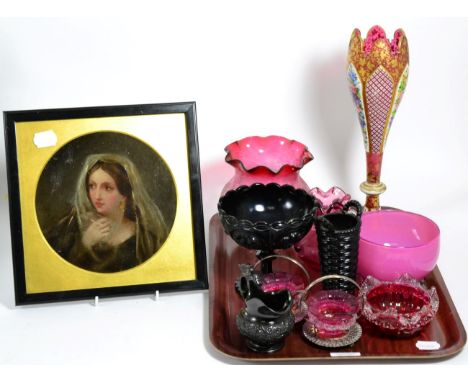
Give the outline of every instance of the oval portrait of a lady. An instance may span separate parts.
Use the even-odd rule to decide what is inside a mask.
[[[144,142],[124,134],[109,132],[103,132],[82,136],[73,140],[62,147],[53,155],[46,165],[40,177],[36,194],[36,208],[39,224],[46,240],[56,253],[68,262],[78,267],[89,271],[105,273],[125,271],[142,264],[156,254],[168,237],[174,221],[176,209],[176,193],[174,181],[170,169],[158,153]]]

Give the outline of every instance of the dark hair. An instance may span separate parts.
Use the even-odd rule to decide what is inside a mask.
[[[133,202],[132,187],[127,173],[124,167],[120,164],[116,162],[108,161],[98,160],[89,170],[86,175],[86,187],[88,187],[89,181],[90,176],[99,169],[101,169],[107,173],[112,177],[116,184],[119,193],[127,198],[126,208],[125,213],[126,217],[132,220],[135,220],[135,214],[133,206]],[[89,192],[88,195],[89,198]]]

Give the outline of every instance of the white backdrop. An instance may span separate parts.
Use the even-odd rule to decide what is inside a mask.
[[[277,134],[302,141],[316,158],[300,172],[309,185],[326,189],[337,184],[360,200],[364,199],[357,186],[365,179],[364,150],[360,130],[346,80],[346,57],[349,38],[354,27],[359,27],[363,35],[376,23],[381,24],[392,38],[395,28],[402,27],[407,34],[410,50],[410,70],[408,86],[389,135],[383,164],[382,177],[389,190],[380,198],[384,204],[424,214],[435,220],[441,228],[442,242],[439,266],[462,320],[468,323],[467,259],[465,246],[468,208],[468,154],[465,148],[468,141],[468,80],[467,19],[393,19],[337,18],[315,11],[313,7],[258,7],[214,6],[154,13],[154,18],[141,20],[113,19],[0,19],[0,111],[13,110],[189,101],[197,101],[199,138],[206,234],[221,188],[234,172],[224,161],[224,146],[245,136]],[[128,363],[153,362],[173,364],[181,359],[188,365],[214,365],[221,362],[236,362],[218,354],[208,343],[208,293],[203,292],[163,295],[158,303],[147,296],[103,300],[97,309],[88,301],[15,308],[12,271],[4,145],[2,140],[0,149],[0,363]],[[452,364],[468,363],[467,351],[444,362]]]

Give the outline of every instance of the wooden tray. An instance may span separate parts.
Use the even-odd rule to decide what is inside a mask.
[[[255,251],[248,250],[239,246],[224,232],[218,216],[214,215],[210,222],[210,301],[209,305],[210,337],[212,343],[218,350],[226,355],[251,361],[326,360],[349,359],[418,359],[422,360],[446,358],[454,355],[461,351],[466,342],[466,333],[441,275],[437,267],[426,279],[427,285],[436,287],[440,301],[439,310],[436,317],[425,329],[415,336],[408,338],[392,338],[381,336],[363,320],[359,321],[364,330],[362,337],[353,345],[337,349],[327,349],[314,346],[304,338],[301,332],[303,324],[297,324],[293,331],[286,339],[285,346],[278,352],[271,354],[256,353],[248,349],[235,324],[235,318],[243,305],[242,301],[235,291],[234,284],[239,275],[238,263],[256,263]],[[301,274],[291,262],[277,259],[273,266],[280,266],[283,271]],[[436,341],[441,347],[436,350],[419,350],[416,346],[417,341]],[[316,278],[319,272],[307,265],[312,277]],[[285,251],[295,257],[294,250]]]

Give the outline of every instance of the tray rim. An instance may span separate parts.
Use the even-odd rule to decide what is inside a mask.
[[[450,311],[453,314],[453,318],[457,323],[460,330],[460,336],[456,342],[449,347],[444,349],[439,352],[432,352],[427,354],[415,355],[357,355],[348,356],[342,355],[338,357],[326,356],[322,356],[312,357],[308,356],[300,357],[272,357],[266,354],[265,357],[261,357],[257,353],[255,357],[250,357],[249,353],[245,353],[245,357],[235,354],[231,354],[218,347],[219,342],[214,337],[213,323],[214,303],[214,291],[216,283],[212,281],[214,277],[214,262],[215,252],[212,245],[213,240],[213,226],[216,224],[220,225],[218,214],[214,214],[210,220],[209,229],[209,278],[210,282],[209,295],[209,336],[211,344],[216,351],[222,355],[235,360],[257,363],[261,362],[270,363],[283,363],[299,361],[318,362],[330,362],[334,363],[342,361],[364,362],[369,361],[416,361],[420,362],[437,361],[442,361],[453,357],[462,352],[467,341],[467,336],[465,328],[456,308],[440,271],[437,265],[431,273],[443,290],[447,291],[444,295]],[[339,348],[336,353],[346,353],[346,351],[339,352]],[[330,353],[335,353],[330,349]],[[351,351],[348,353],[357,353]]]

